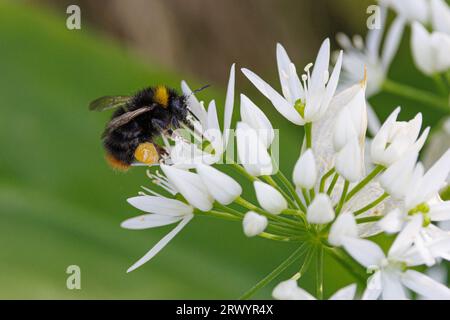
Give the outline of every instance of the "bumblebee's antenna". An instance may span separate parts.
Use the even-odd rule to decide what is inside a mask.
[[[205,85],[197,89],[196,89],[189,94],[189,95],[184,98],[187,99],[196,93],[197,93],[205,89],[206,89],[212,85],[208,84],[206,85]],[[198,117],[188,108],[188,112],[198,121],[200,121]]]
[[[205,89],[206,89],[212,85],[208,84],[206,85],[205,85],[191,92],[191,96],[192,95],[201,91]]]

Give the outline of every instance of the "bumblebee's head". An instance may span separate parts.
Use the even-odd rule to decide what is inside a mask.
[[[186,99],[185,98],[184,96],[176,96],[178,97],[173,97],[173,98],[170,105],[173,113],[179,118],[183,118],[182,119],[186,118],[188,112]]]

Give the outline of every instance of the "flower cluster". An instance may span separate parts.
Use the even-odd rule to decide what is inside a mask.
[[[308,64],[300,76],[282,45],[276,45],[276,56],[281,92],[275,89],[255,73],[245,68],[240,70],[282,116],[292,123],[303,128],[305,138],[296,146],[291,144],[289,152],[298,152],[299,156],[290,178],[286,177],[275,160],[271,148],[275,140],[276,133],[264,112],[243,93],[240,97],[240,119],[233,131],[231,125],[235,93],[235,65],[231,68],[221,128],[215,101],[211,101],[207,109],[192,93],[186,83],[181,83],[193,116],[183,131],[177,129],[169,136],[163,137],[166,156],[159,165],[160,171],[152,169],[147,172],[155,188],[144,188],[139,196],[128,199],[129,204],[146,213],[125,221],[122,226],[128,229],[144,229],[179,223],[128,271],[132,271],[151,259],[194,218],[208,216],[240,222],[246,236],[298,243],[298,248],[277,270],[277,275],[292,263],[301,261],[298,273],[275,286],[272,296],[277,299],[323,299],[323,256],[327,253],[351,273],[357,282],[337,291],[330,299],[353,299],[359,296],[363,299],[401,299],[411,297],[411,291],[429,299],[450,299],[450,289],[417,270],[417,266],[430,267],[450,258],[450,233],[440,229],[437,223],[450,220],[450,201],[443,201],[439,194],[450,172],[450,149],[426,171],[418,158],[429,132],[429,128],[422,129],[421,113],[409,121],[399,121],[400,108],[395,109],[382,125],[373,127],[373,138],[369,147],[365,144],[368,124],[368,107],[365,94],[375,94],[386,78],[404,21],[413,19],[415,11],[403,12],[392,26],[381,57],[378,53],[381,31],[370,35],[365,50],[358,43],[355,48],[347,38],[340,37],[346,52],[340,52],[330,73],[330,43],[327,38],[321,45],[315,63]],[[316,259],[316,297],[298,286],[297,282],[309,267],[312,259]],[[395,235],[395,239],[386,254],[370,237],[384,234]],[[250,181],[256,199],[252,202],[243,196],[243,179]],[[244,295],[249,297],[272,278],[272,274]],[[444,23],[435,11],[432,24],[443,28]],[[400,11],[402,1],[384,1]],[[226,167],[233,168],[237,174],[233,177],[221,170]],[[440,60],[433,60],[432,71],[441,70]],[[338,90],[339,82],[353,84],[342,90]],[[431,0],[432,7],[441,6],[440,0]],[[366,66],[367,70],[355,68],[356,64]],[[339,81],[343,69],[345,81]],[[234,153],[234,141],[237,147],[237,158]]]

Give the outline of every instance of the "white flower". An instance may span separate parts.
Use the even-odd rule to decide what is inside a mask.
[[[316,196],[312,202],[309,206],[307,210],[307,218],[308,222],[315,224],[325,224],[330,222],[335,218],[335,213],[330,199],[327,194],[320,193],[316,195]]]
[[[204,138],[211,143],[212,150],[208,152],[202,151],[199,145],[186,142],[185,139],[175,139],[175,146],[171,146],[166,143],[166,148],[168,148],[171,159],[173,165],[185,168],[194,168],[197,163],[202,163],[211,164],[216,163],[221,159],[223,154],[227,149],[230,132],[231,120],[233,112],[234,102],[235,76],[235,66],[234,63],[231,67],[226,96],[224,112],[223,126],[223,130],[220,129],[216,105],[213,99],[209,104],[207,112],[204,107],[203,102],[199,102],[185,81],[181,83],[183,93],[187,98],[187,103],[190,110],[194,115],[196,119],[190,118],[190,121],[196,131],[196,140],[202,140]]]
[[[355,85],[347,89],[347,99],[338,113],[336,121],[334,125],[333,144],[335,151],[340,151],[351,139],[356,138],[361,145],[364,142],[367,128],[367,111],[365,95],[366,84],[366,80],[363,80],[360,85]]]
[[[268,224],[268,219],[264,216],[258,214],[252,211],[250,211],[245,214],[243,221],[243,229],[246,236],[251,237],[255,236],[263,232],[266,228]]]
[[[362,177],[363,173],[363,166],[364,164],[362,156],[362,151],[356,137],[354,137],[348,141],[348,142],[337,154],[335,164],[337,172],[349,182],[355,182],[359,181]]]
[[[188,171],[165,165],[161,165],[162,170],[170,182],[177,191],[193,206],[203,211],[210,211],[213,205],[214,199],[208,191],[208,189],[198,174],[193,173]]]
[[[387,76],[390,66],[399,46],[405,24],[404,19],[400,17],[396,18],[387,32],[386,38],[381,53],[380,51],[381,43],[385,26],[385,22],[387,14],[385,8],[382,8],[380,14],[381,24],[381,28],[370,29],[366,37],[366,43],[364,43],[361,37],[354,37],[353,43],[345,34],[340,33],[336,38],[339,44],[344,50],[344,54],[342,67],[343,71],[341,76],[345,86],[352,85],[364,78],[364,72],[367,71],[368,80],[367,87],[367,97],[370,97],[380,92],[383,83]]]
[[[380,176],[379,181],[384,190],[390,194],[394,199],[403,199],[406,195],[407,191],[410,187],[410,185],[413,181],[414,171],[416,167],[416,163],[418,156],[418,152],[411,152],[393,164]]]
[[[343,212],[337,217],[335,221],[331,227],[330,232],[328,238],[328,242],[332,245],[338,247],[342,245],[343,240],[347,237],[352,237],[357,238],[358,236],[357,224],[353,215],[351,212]]]
[[[197,172],[207,189],[210,194],[220,203],[224,205],[227,205],[233,202],[236,198],[240,196],[242,192],[242,187],[235,180],[224,173],[210,166],[202,164],[198,164],[196,168]]]
[[[422,23],[427,23],[429,20],[430,11],[429,4],[429,0],[379,0],[380,4],[384,6],[387,6],[393,9],[399,15],[410,21],[418,21]]]
[[[414,270],[407,269],[425,263],[412,244],[423,223],[421,217],[416,216],[412,223],[399,234],[390,249],[387,256],[383,252],[381,248],[373,242],[367,240],[348,237],[343,242],[344,247],[351,256],[362,265],[374,273],[369,280],[367,288],[363,295],[363,299],[376,299],[381,295],[383,299],[407,299],[407,294],[405,287],[431,299],[450,299],[450,289],[426,276]]]
[[[425,74],[430,76],[436,73],[447,71],[450,67],[450,34],[447,34],[439,32],[435,32],[429,33],[424,26],[416,22],[412,26],[412,32],[411,43],[413,58],[418,69]]]
[[[293,175],[293,181],[296,186],[300,188],[304,188],[308,190],[313,188],[316,182],[317,178],[317,172],[314,155],[312,150],[308,149],[301,155],[296,164],[294,168]]]
[[[447,177],[450,172],[450,149],[424,174],[422,163],[414,165],[418,154],[413,154],[396,163],[383,174],[380,179],[383,188],[402,201],[401,207],[398,207],[387,213],[385,217],[379,221],[379,225],[387,232],[398,232],[405,226],[405,222],[409,221],[411,217],[417,214],[423,215],[427,227],[430,222],[440,222],[450,220],[450,202],[441,200],[439,196],[439,191],[445,184]]]
[[[445,33],[450,35],[450,8],[448,4],[443,0],[431,0],[431,16],[432,24],[434,31]]]
[[[268,212],[276,215],[281,213],[283,210],[287,209],[287,203],[286,199],[282,195],[282,194],[273,187],[265,183],[259,181],[255,181],[254,186],[256,194],[257,199],[261,207]]]
[[[269,99],[277,110],[287,119],[297,125],[303,125],[306,123],[316,121],[325,113],[336,90],[338,83],[342,60],[342,51],[330,77],[328,72],[330,53],[330,44],[327,38],[323,43],[319,51],[312,74],[309,71],[311,64],[305,68],[306,74],[302,76],[302,82],[299,78],[294,64],[292,63],[285,50],[279,43],[277,46],[277,59],[280,81],[283,93],[283,97],[268,84],[253,72],[247,69],[241,69],[245,75],[256,87],[259,91]]]
[[[273,141],[275,135],[274,134],[273,128],[268,118],[248,97],[241,93],[241,107],[240,111],[241,117],[241,121],[247,124],[257,132],[260,140],[266,148],[269,148]]]
[[[406,21],[400,16],[395,19],[389,28],[381,52],[380,51],[381,43],[386,22],[387,10],[383,6],[380,13],[381,27],[379,28],[370,29],[366,37],[366,42],[364,43],[361,37],[355,36],[353,42],[344,34],[340,33],[336,38],[341,47],[344,49],[344,54],[342,68],[341,82],[343,87],[350,86],[364,78],[366,71],[368,80],[366,93],[368,98],[379,93],[382,89],[382,85],[387,77],[390,66],[398,50]],[[380,122],[371,105],[367,103],[367,111],[369,130],[373,135],[379,130]]]
[[[257,131],[244,122],[237,122],[236,136],[237,148],[239,160],[248,173],[254,176],[269,175],[273,174],[273,168],[272,159],[269,153],[268,153],[266,145],[262,142]]]
[[[146,229],[172,224],[181,221],[177,226],[162,239],[149,251],[131,267],[126,272],[131,272],[150,260],[172,240],[193,217],[193,207],[180,201],[160,196],[147,196],[140,196],[128,199],[128,202],[133,206],[142,211],[150,213],[126,220],[121,225],[123,228],[135,230]]]
[[[310,294],[305,290],[299,287],[296,280],[291,279],[279,283],[274,289],[272,293],[273,298],[279,300],[316,300],[316,298]],[[351,284],[339,290],[330,297],[329,300],[353,300],[355,296],[357,287],[356,288],[356,284]]]
[[[422,121],[421,113],[417,114],[415,118],[408,122],[396,121],[398,115],[400,111],[400,107],[397,107],[385,121],[377,134],[372,141],[371,146],[371,157],[373,162],[387,167],[391,165],[407,153],[412,152],[419,152],[424,144],[429,132],[429,128],[426,128],[420,137],[419,137]]]

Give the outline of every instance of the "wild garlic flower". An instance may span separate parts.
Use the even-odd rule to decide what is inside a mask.
[[[304,70],[305,72],[300,79],[297,73],[295,65],[291,61],[285,50],[281,44],[277,44],[276,50],[279,76],[283,95],[281,95],[268,84],[253,72],[247,69],[241,69],[244,74],[263,95],[270,100],[279,113],[287,119],[295,124],[300,125],[316,121],[325,113],[333,96],[334,96],[338,83],[342,61],[342,52],[340,53],[335,66],[331,75],[329,75],[330,45],[329,38],[322,43],[315,64],[308,64]],[[310,68],[314,68],[311,74]]]
[[[428,23],[430,18],[430,0],[410,0],[406,1],[402,0],[379,0],[379,3],[383,6],[388,7],[392,9],[400,16],[410,21],[418,21],[422,23]]]
[[[129,203],[146,214],[125,221],[121,226],[131,229],[143,229],[178,223],[176,227],[128,270],[134,270],[155,256],[194,217],[206,216],[238,222],[247,237],[258,237],[275,241],[298,243],[298,247],[282,266],[302,260],[299,271],[290,280],[279,283],[273,290],[273,298],[281,299],[323,299],[323,255],[329,255],[350,272],[364,291],[362,299],[408,298],[410,290],[428,298],[450,298],[447,287],[412,269],[417,266],[435,266],[443,259],[450,260],[450,233],[433,223],[450,221],[450,202],[441,200],[439,193],[450,173],[450,150],[426,171],[417,159],[428,135],[429,127],[422,131],[422,117],[420,113],[409,121],[398,121],[399,107],[392,113],[374,134],[370,149],[366,151],[367,111],[366,91],[370,82],[370,74],[366,73],[351,86],[335,95],[342,60],[342,54],[332,73],[328,75],[330,44],[326,39],[320,48],[313,71],[308,65],[301,82],[292,63],[281,45],[277,45],[277,60],[283,96],[248,69],[241,70],[247,77],[272,103],[286,119],[304,128],[304,138],[289,145],[287,151],[299,153],[294,168],[285,175],[273,150],[277,143],[276,132],[267,116],[248,96],[240,94],[240,119],[232,129],[231,122],[234,100],[234,65],[231,69],[225,106],[224,129],[220,129],[215,103],[211,102],[207,110],[190,92],[187,85],[183,84],[184,92],[189,98],[189,107],[195,117],[191,119],[192,127],[183,128],[198,141],[191,142],[179,132],[164,137],[167,155],[160,164],[161,171],[149,175],[157,191],[146,187],[139,197],[129,198]],[[296,283],[309,267],[312,258],[316,258],[316,296],[311,295]],[[398,233],[394,242],[386,255],[376,243],[365,239],[371,236]],[[356,284],[338,290],[330,299],[354,299],[356,294]],[[349,269],[349,256],[362,266]],[[251,297],[258,285],[242,296]],[[380,40],[370,40],[368,45],[372,47]],[[285,268],[277,268],[274,272],[277,276]],[[232,177],[225,168],[234,170]],[[219,164],[220,159],[226,159],[225,164]],[[374,274],[369,279],[366,270]]]
[[[193,115],[189,118],[192,128],[184,126],[182,130],[177,130],[171,137],[174,141],[173,145],[165,138],[165,147],[169,156],[165,163],[174,165],[181,168],[194,168],[196,164],[201,163],[211,164],[218,163],[221,159],[227,148],[230,134],[231,118],[233,113],[234,103],[235,79],[235,64],[231,66],[228,84],[225,103],[223,123],[223,130],[220,129],[218,114],[215,100],[211,100],[206,111],[203,101],[200,102],[193,93],[185,81],[181,83],[183,93],[187,98],[187,103],[190,110]],[[208,142],[208,148],[203,148],[201,143]],[[190,135],[185,137],[186,132]],[[177,133],[181,131],[181,135]]]
[[[388,75],[389,69],[398,49],[402,37],[405,24],[405,19],[399,16],[393,21],[386,33],[384,41],[382,46],[382,41],[385,29],[387,12],[386,8],[382,7],[380,13],[380,28],[369,29],[365,41],[359,36],[354,36],[353,41],[343,33],[339,33],[336,38],[338,42],[344,51],[344,56],[342,66],[341,83],[341,87],[345,88],[350,86],[357,82],[364,77],[366,71],[368,79],[366,93],[366,97],[369,98],[379,93]],[[370,132],[374,134],[378,131],[380,124],[379,120],[371,105],[367,103],[367,107],[368,123]]]
[[[436,31],[429,33],[423,25],[415,21],[412,26],[411,48],[415,64],[420,71],[429,76],[446,71],[450,69],[450,33],[448,34]]]
[[[387,300],[394,299],[408,299],[408,294],[405,287],[429,299],[450,299],[450,289],[423,274],[411,269],[413,267],[425,264],[425,262],[413,244],[413,240],[421,228],[422,223],[420,216],[416,216],[410,225],[399,234],[386,255],[378,245],[371,241],[363,239],[349,238],[344,241],[344,246],[347,252],[357,261],[373,274],[370,278],[366,289],[363,295],[363,299],[377,299],[381,295],[383,299]]]

